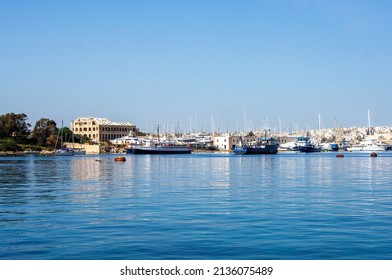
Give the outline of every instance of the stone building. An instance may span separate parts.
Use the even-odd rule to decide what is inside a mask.
[[[132,132],[136,132],[138,131],[135,125],[134,125],[129,122],[113,122],[105,118],[79,117],[75,121],[71,122],[70,126],[71,130],[74,134],[78,134],[87,137],[92,141],[96,143],[112,140],[118,138],[129,135]]]

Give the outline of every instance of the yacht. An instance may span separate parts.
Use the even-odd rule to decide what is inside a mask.
[[[347,151],[385,151],[387,147],[373,139],[365,139],[358,144],[347,148]]]

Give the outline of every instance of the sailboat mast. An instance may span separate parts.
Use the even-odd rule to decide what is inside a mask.
[[[63,121],[62,119],[61,134],[60,132],[61,138],[61,149],[63,146]]]

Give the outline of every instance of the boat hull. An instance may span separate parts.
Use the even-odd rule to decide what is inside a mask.
[[[360,147],[351,147],[347,148],[347,151],[353,152],[354,151],[362,151],[367,152],[371,151],[369,152],[376,151],[385,151],[386,149],[382,147],[377,146],[369,147],[362,146]]]
[[[234,148],[233,152],[238,155],[242,155],[257,154],[276,154],[278,151],[278,145],[264,145],[262,146],[255,146],[239,148]]]
[[[247,147],[246,155],[247,154],[276,154],[278,151],[278,145],[262,145],[264,146]]]
[[[247,153],[247,148],[243,147],[236,147],[233,149],[233,153],[237,155],[243,155]]]
[[[298,147],[298,149],[300,152],[307,153],[317,152],[321,152],[321,148],[317,147],[307,146],[302,146]]]
[[[74,150],[66,148],[62,148],[58,150],[57,149],[54,153],[54,156],[73,156],[75,155]]]
[[[127,148],[126,150],[126,154],[190,154],[191,152],[192,151],[188,148],[182,147],[152,147],[154,148],[146,147],[137,147],[133,148]]]

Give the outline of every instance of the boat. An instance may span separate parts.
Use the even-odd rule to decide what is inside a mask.
[[[243,145],[242,138],[240,138],[239,143],[239,144],[235,146],[233,150],[234,154],[239,155],[243,155],[247,153],[247,148]]]
[[[86,150],[84,149],[73,149],[74,153],[74,155],[86,155]]]
[[[190,154],[191,150],[190,149],[186,147],[174,146],[162,146],[148,147],[144,147],[140,146],[140,147],[129,148],[125,148],[126,154]]]
[[[339,145],[336,143],[324,143],[322,146],[322,150],[325,151],[338,151],[339,149]]]
[[[149,141],[144,145],[131,146],[124,149],[126,154],[190,154],[191,152],[190,148],[187,147],[182,145],[178,145],[175,143],[169,142],[165,142],[161,143],[159,137],[159,125],[157,129],[158,140],[159,141],[155,142],[152,140]]]
[[[22,152],[26,155],[34,155],[40,153],[38,151],[34,151],[30,149],[26,149],[26,150]]]
[[[74,150],[70,148],[63,147],[54,151],[54,156],[73,156],[75,155]]]
[[[379,143],[378,144],[376,140],[372,139],[365,139],[358,144],[347,148],[347,151],[351,151],[349,152],[356,151],[384,151],[388,148],[384,145]]]
[[[253,143],[245,144],[247,145],[242,145],[242,142],[240,142],[240,145],[234,147],[233,152],[238,155],[249,154],[276,154],[278,151],[279,144],[277,142],[275,138],[269,137],[260,137]]]
[[[70,148],[64,147],[63,142],[63,137],[62,133],[63,127],[63,123],[62,121],[62,126],[60,130],[59,131],[57,138],[55,147],[57,147],[57,144],[60,138],[60,148],[54,151],[54,156],[73,156],[75,155],[74,150]]]
[[[125,153],[128,154],[190,154],[191,150],[187,147],[178,145],[171,143],[155,143],[154,141],[150,140],[146,145],[142,146],[133,146],[125,148]]]
[[[295,148],[294,146],[294,150],[301,152],[307,153],[316,152],[321,152],[321,147],[319,147],[314,144],[310,141],[308,137],[302,136],[297,138]]]

